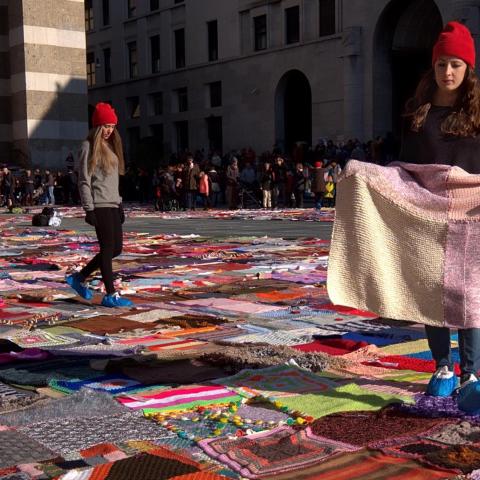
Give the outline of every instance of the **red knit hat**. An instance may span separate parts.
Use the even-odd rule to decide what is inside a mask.
[[[322,168],[323,166],[323,162],[317,161],[316,163],[315,161],[314,167],[317,168]]]
[[[118,123],[118,119],[114,109],[110,105],[106,103],[98,103],[95,108],[94,112],[92,116],[92,121],[93,127],[96,127],[108,124],[112,124],[116,125]]]
[[[452,21],[445,26],[433,48],[432,57],[432,64],[433,66],[440,56],[447,56],[459,58],[466,62],[470,67],[474,68],[475,64],[475,45],[471,33],[467,27],[460,23]]]

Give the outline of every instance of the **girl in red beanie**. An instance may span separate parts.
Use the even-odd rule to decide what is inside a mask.
[[[85,221],[95,228],[100,248],[99,253],[79,272],[66,277],[66,281],[79,295],[88,300],[92,298],[92,292],[85,283],[87,278],[96,270],[100,269],[106,292],[101,304],[107,307],[128,307],[134,305],[131,301],[122,297],[115,291],[112,264],[112,259],[122,253],[123,235],[122,228],[125,218],[119,193],[119,176],[124,174],[124,159],[121,139],[116,127],[118,120],[114,110],[108,103],[98,103],[92,117],[93,128],[82,145],[79,156],[80,163],[79,182],[79,189],[82,205],[86,213]]]
[[[400,158],[403,162],[422,164],[442,164],[460,167],[470,173],[480,174],[480,87],[479,80],[474,71],[475,61],[475,47],[470,31],[462,24],[455,22],[449,22],[440,34],[432,52],[432,68],[428,71],[420,82],[413,98],[407,102],[405,118],[406,122]],[[480,413],[480,383],[477,377],[477,372],[480,366],[480,329],[476,328],[458,329],[461,374],[458,392],[458,404],[460,408],[471,413]],[[454,374],[450,342],[450,329],[430,326],[426,326],[427,339],[437,368],[427,387],[427,394],[435,396],[449,396],[457,390],[458,380]],[[459,299],[458,309],[464,308],[460,303],[464,299]]]

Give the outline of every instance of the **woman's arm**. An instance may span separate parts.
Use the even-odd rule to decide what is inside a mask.
[[[85,211],[94,211],[94,202],[92,193],[91,182],[91,176],[88,172],[88,160],[90,147],[89,142],[83,142],[82,146],[79,153],[79,175],[78,184],[79,192],[81,200],[81,204]]]

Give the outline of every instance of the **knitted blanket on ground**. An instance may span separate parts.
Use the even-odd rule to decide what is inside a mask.
[[[347,165],[338,183],[336,213],[328,270],[328,292],[333,303],[371,311],[381,316],[400,320],[408,320],[431,325],[458,328],[480,327],[480,175],[472,175],[459,168],[442,165],[416,165],[397,162],[384,167],[352,160]]]

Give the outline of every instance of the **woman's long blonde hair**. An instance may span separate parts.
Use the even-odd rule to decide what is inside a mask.
[[[87,167],[90,175],[94,172],[96,168],[100,168],[105,173],[109,173],[116,167],[113,156],[109,154],[107,149],[110,148],[118,159],[118,170],[120,175],[124,175],[125,171],[125,166],[122,143],[120,136],[117,130],[115,128],[107,142],[103,141],[102,136],[102,126],[98,126],[98,127],[91,129],[87,138],[90,144],[90,152]]]

